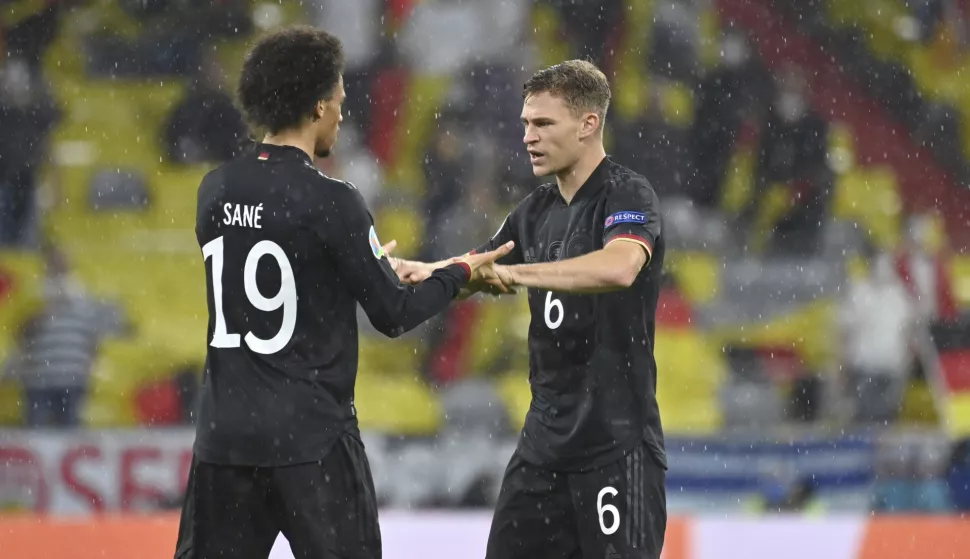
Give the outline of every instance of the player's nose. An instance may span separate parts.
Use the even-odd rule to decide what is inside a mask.
[[[523,139],[523,142],[528,145],[537,142],[539,138],[535,131],[532,127],[526,129]]]

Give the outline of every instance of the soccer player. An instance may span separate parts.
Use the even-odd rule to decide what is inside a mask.
[[[607,158],[603,144],[603,127],[612,92],[605,76],[590,62],[572,60],[539,71],[525,84],[522,120],[525,142],[535,176],[555,176],[556,182],[539,187],[513,210],[494,237],[475,252],[482,252],[514,240],[515,248],[490,271],[492,285],[527,288],[531,315],[529,335],[531,404],[516,452],[507,467],[488,539],[487,559],[584,558],[588,559],[659,558],[666,529],[666,460],[656,392],[657,369],[654,357],[655,318],[665,247],[657,196],[646,179]],[[402,260],[397,269],[403,280],[419,281],[435,266]]]
[[[375,327],[386,336],[398,336],[444,309],[468,283],[478,281],[491,262],[510,251],[511,246],[443,266],[418,286],[403,285],[390,264],[362,198],[353,185],[322,175],[313,164],[313,157],[326,157],[336,141],[344,96],[342,47],[335,37],[308,27],[288,28],[263,38],[246,57],[237,91],[241,105],[251,122],[268,133],[254,148],[206,175],[199,186],[196,233],[206,264],[209,321],[207,356],[194,451],[194,462],[183,507],[176,558],[266,558],[281,531],[297,558],[339,557],[376,559],[382,556],[374,487],[357,425],[354,391],[358,360],[357,304],[361,305]]]

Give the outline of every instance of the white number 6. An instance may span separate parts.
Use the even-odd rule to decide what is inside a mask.
[[[603,501],[604,495],[608,494],[612,496],[616,496],[618,492],[614,487],[607,486],[600,491],[597,498],[597,509],[600,528],[605,535],[610,535],[616,532],[620,524],[620,517],[618,509],[613,505],[603,505]],[[613,521],[610,526],[606,526],[604,519],[604,513],[611,513]]]
[[[545,322],[548,328],[555,331],[561,324],[564,317],[564,311],[562,303],[560,300],[552,298],[552,293],[550,290],[547,294],[545,302],[544,313]],[[558,308],[557,316],[554,322],[551,317],[553,308]]]

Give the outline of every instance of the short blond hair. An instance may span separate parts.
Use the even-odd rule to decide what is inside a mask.
[[[575,114],[590,112],[596,113],[601,120],[605,119],[611,99],[611,89],[605,74],[591,62],[577,59],[563,62],[537,71],[523,86],[523,99],[544,92],[562,99]]]

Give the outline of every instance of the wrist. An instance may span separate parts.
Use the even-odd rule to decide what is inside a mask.
[[[466,284],[470,282],[472,277],[472,273],[471,266],[466,262],[456,262],[452,265],[458,265],[464,271],[465,275],[465,279],[464,283]]]
[[[507,272],[506,277],[507,282],[506,283],[507,286],[512,286],[521,285],[521,278],[516,265],[505,267]]]

